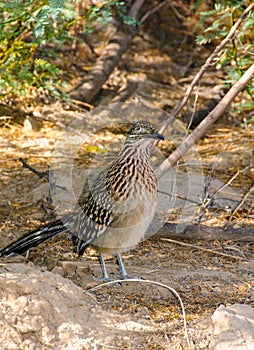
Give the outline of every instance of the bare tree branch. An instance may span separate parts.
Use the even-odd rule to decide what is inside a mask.
[[[47,181],[48,183],[49,181],[49,172],[47,171],[41,172],[36,169],[28,164],[21,156],[19,159],[22,164],[24,168],[26,168],[35,174],[41,179],[41,178],[45,178]]]
[[[226,231],[223,227],[217,226],[208,226],[204,224],[190,224],[183,229],[179,229],[179,224],[175,223],[171,223],[167,222],[151,239],[166,238],[189,241],[189,239],[192,243],[195,241],[209,241],[222,240],[234,242],[254,242],[254,228],[248,226],[236,228],[229,227]]]
[[[140,20],[141,23],[143,23],[147,20],[149,16],[156,12],[162,7],[169,2],[167,1],[169,0],[166,0],[162,2],[157,5],[152,9],[146,12]]]
[[[236,22],[229,32],[228,34],[222,42],[215,49],[212,53],[207,59],[205,63],[201,68],[194,78],[192,82],[188,88],[184,97],[180,104],[175,108],[173,112],[165,123],[160,130],[160,133],[163,133],[171,122],[172,122],[186,104],[192,91],[194,87],[202,77],[207,68],[215,64],[214,59],[216,56],[226,45],[234,36],[236,32],[236,31],[246,17],[254,8],[254,3],[251,3],[245,10],[240,17]]]
[[[254,75],[254,64],[252,64],[239,80],[235,83],[227,93],[216,106],[208,115],[194,130],[177,148],[160,166],[157,171],[157,177],[161,177],[171,167],[192,147],[194,143],[198,141],[205,132],[222,114],[234,99],[246,86],[250,81]]]
[[[128,13],[128,15],[133,17],[136,18],[137,18],[138,13],[142,6],[144,2],[144,0],[135,0]]]

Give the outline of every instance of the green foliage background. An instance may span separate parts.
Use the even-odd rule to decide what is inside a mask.
[[[62,99],[68,97],[64,90],[64,81],[61,70],[53,63],[52,54],[57,55],[57,49],[61,49],[64,44],[71,44],[74,38],[70,29],[78,22],[80,30],[87,35],[91,35],[95,23],[111,24],[112,20],[132,25],[137,25],[133,18],[127,16],[127,10],[124,1],[111,0],[101,1],[96,5],[90,5],[82,18],[77,11],[78,0],[67,1],[63,0],[14,0],[0,2],[0,98],[4,96],[23,96],[32,88],[49,92],[53,97]],[[254,52],[254,13],[252,12],[230,44],[223,50],[217,58],[217,66],[225,71],[226,75],[225,85],[230,86],[235,82],[253,62]],[[218,44],[227,34],[232,26],[242,13],[248,4],[248,1],[241,0],[235,1],[227,1],[217,0],[212,8],[201,13],[200,28],[201,35],[197,35],[197,44],[204,45],[210,43]],[[252,82],[244,92],[249,96],[243,103],[234,106],[236,111],[253,110],[254,83]],[[196,6],[200,5],[200,1],[196,1]]]
[[[37,0],[33,1],[29,0],[14,0],[10,1],[0,1],[0,88],[1,90],[0,97],[12,94],[14,96],[21,96],[26,94],[30,87],[35,87],[39,90],[45,90],[58,99],[67,97],[63,90],[64,83],[61,78],[62,72],[59,68],[52,63],[51,57],[53,52],[56,54],[56,50],[61,48],[63,44],[70,44],[75,39],[71,34],[70,28],[77,22],[86,24],[81,28],[86,34],[92,32],[94,22],[102,22],[109,25],[116,13],[120,19],[129,24],[135,23],[126,13],[124,1],[101,1],[99,6],[90,6],[83,18],[78,15],[76,6],[79,2],[79,0],[68,1],[64,0]]]
[[[71,3],[64,0],[59,0],[41,1],[42,0],[31,1],[13,0],[0,2],[0,78],[1,96],[9,94],[20,96],[26,94],[29,87],[34,87],[47,90],[55,97],[60,97],[62,84],[61,79],[61,70],[51,63],[46,53],[39,58],[37,52],[43,45],[53,43],[56,47],[68,39],[68,32],[66,29],[75,18],[75,9]]]
[[[217,58],[217,67],[223,69],[226,75],[224,83],[226,87],[232,86],[244,73],[254,61],[254,12],[252,11],[229,44],[220,52]],[[198,44],[203,45],[211,42],[218,44],[228,33],[236,21],[241,15],[248,4],[248,1],[227,1],[217,0],[212,10],[201,12],[201,19],[200,24],[203,28],[203,34],[197,36],[196,40]],[[254,107],[254,82],[253,79],[243,93],[249,97],[241,99],[243,100],[239,103],[233,103],[234,112],[239,113],[243,111],[253,111]],[[206,27],[206,21],[208,18],[211,23],[211,18],[213,19],[212,24]],[[254,121],[254,116],[252,115],[249,121]]]

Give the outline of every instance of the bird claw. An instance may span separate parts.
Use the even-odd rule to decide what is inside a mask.
[[[141,279],[139,278],[138,277],[126,274],[122,275],[121,274],[121,278],[122,280],[129,279]]]
[[[108,277],[103,276],[105,277],[95,277],[93,273],[92,276],[92,277],[94,281],[101,282],[105,282],[105,283],[114,281],[116,279],[111,278],[107,276]],[[137,279],[137,277],[135,276],[130,275],[126,274],[125,275],[121,275],[120,278],[122,280],[133,279]]]
[[[94,281],[101,282],[106,282],[104,283],[113,281],[114,280],[109,277],[107,276],[106,278],[105,276],[100,278],[101,277],[95,277],[93,273],[92,276],[92,277]]]

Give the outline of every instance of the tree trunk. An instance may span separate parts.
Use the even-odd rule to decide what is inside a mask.
[[[117,31],[113,37],[109,42],[108,45],[103,53],[98,59],[91,71],[89,73],[83,80],[70,94],[73,99],[88,103],[92,101],[92,100],[100,90],[102,86],[106,81],[114,69],[118,64],[123,54],[127,51],[131,44],[133,37],[138,33],[138,27],[134,26],[129,26],[124,24],[122,28]],[[138,12],[145,0],[136,0],[133,4],[128,14],[132,17],[137,18]]]

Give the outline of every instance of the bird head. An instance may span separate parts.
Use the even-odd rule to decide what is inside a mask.
[[[127,140],[134,140],[149,139],[164,140],[164,136],[156,131],[153,125],[150,123],[146,121],[140,121],[133,123],[133,124],[132,128],[128,131],[127,136]]]

